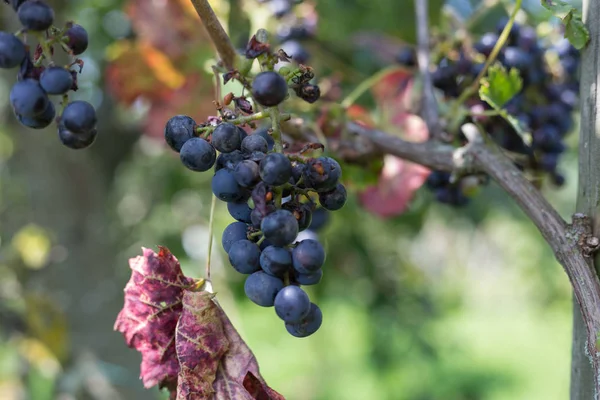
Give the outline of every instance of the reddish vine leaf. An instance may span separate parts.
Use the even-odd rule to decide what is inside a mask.
[[[196,281],[183,275],[178,260],[165,248],[160,246],[158,254],[150,249],[143,248],[143,255],[130,260],[132,275],[125,289],[125,304],[117,318],[114,328],[124,334],[127,345],[139,351],[142,356],[141,371],[140,376],[146,388],[157,385],[171,389],[176,388],[179,363],[177,359],[174,336],[178,320],[182,310],[182,300],[184,289],[193,285]]]

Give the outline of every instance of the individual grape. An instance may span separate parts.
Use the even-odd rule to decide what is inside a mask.
[[[267,128],[260,128],[253,133],[253,135],[258,135],[262,137],[267,141],[268,147],[268,151],[274,150],[273,149],[275,142],[271,135],[269,133]]]
[[[270,153],[261,161],[259,166],[261,179],[268,185],[277,186],[287,183],[292,175],[292,168],[291,163],[285,155],[280,153]]]
[[[24,117],[20,115],[16,115],[20,123],[25,126],[34,129],[42,129],[50,125],[54,119],[56,115],[55,107],[52,102],[48,102],[47,108],[43,113],[38,116],[34,117]]]
[[[48,94],[59,95],[67,93],[73,86],[73,76],[70,70],[61,67],[54,66],[45,69],[40,78],[40,85]]]
[[[330,212],[322,208],[318,208],[312,212],[312,216],[311,223],[308,229],[314,231],[318,231],[324,227],[329,221],[330,217]]]
[[[0,32],[0,68],[8,69],[16,67],[22,63],[26,56],[26,50],[22,41],[14,35],[6,32]]]
[[[80,25],[76,24],[72,24],[65,33],[67,40],[66,44],[71,50],[74,55],[79,55],[83,53],[87,49],[88,45],[88,34],[86,30]]]
[[[247,202],[228,202],[227,207],[230,214],[233,218],[241,222],[247,223],[251,223],[251,214],[252,210],[249,206]]]
[[[259,271],[261,267],[260,262],[261,252],[258,245],[248,240],[238,240],[232,244],[228,252],[229,261],[235,270],[243,274],[250,274],[254,272]]]
[[[48,104],[50,102],[48,97],[37,81],[30,79],[25,79],[14,84],[9,95],[10,102],[16,114],[26,117],[33,118],[40,115],[47,110]]]
[[[167,143],[174,151],[179,152],[186,141],[195,136],[195,131],[198,125],[196,123],[190,116],[178,115],[170,118],[165,127],[164,137]]]
[[[67,129],[61,121],[58,126],[58,132],[59,138],[63,145],[72,149],[81,149],[86,148],[92,145],[97,135],[97,131],[96,129],[83,133],[75,133]]]
[[[278,293],[284,286],[282,280],[276,277],[270,275],[262,271],[258,271],[250,275],[245,282],[244,288],[246,296],[253,302],[258,305],[264,307],[272,307],[274,304],[275,298]]]
[[[305,84],[295,89],[296,95],[302,99],[310,104],[315,103],[319,99],[321,94],[320,89],[318,85],[309,84]]]
[[[306,292],[297,286],[290,285],[280,290],[275,297],[274,305],[276,314],[287,323],[298,323],[307,316],[311,309],[311,302]]]
[[[219,171],[219,170],[224,168],[228,170],[233,171],[239,162],[244,161],[244,154],[240,150],[236,150],[230,153],[223,153],[218,155],[215,166],[215,171]]]
[[[242,222],[233,222],[226,227],[223,233],[222,238],[222,246],[225,252],[229,252],[232,244],[237,241],[242,240],[246,240],[248,232],[248,225]]]
[[[311,308],[308,314],[300,323],[295,324],[285,323],[286,329],[291,335],[296,337],[301,338],[309,336],[313,334],[321,327],[322,323],[322,313],[319,307],[312,303],[311,304]]]
[[[268,151],[268,144],[266,140],[262,136],[255,134],[246,137],[242,140],[241,145],[241,150],[246,153],[260,152],[265,153]]]
[[[247,187],[252,187],[260,181],[259,170],[258,164],[249,160],[245,160],[238,163],[235,168],[233,175],[235,179],[240,186]]]
[[[19,6],[17,14],[21,23],[26,29],[36,31],[44,31],[50,28],[54,20],[54,12],[52,8],[42,0],[29,0]]]
[[[341,176],[341,167],[334,159],[327,157],[321,157],[309,160],[306,164],[304,171],[304,175],[306,186],[314,189],[318,191],[329,191],[335,188]]]
[[[260,265],[265,272],[271,275],[282,277],[292,266],[292,259],[290,251],[286,248],[273,246],[272,245],[265,248],[260,256]]]
[[[509,68],[516,68],[520,70],[524,70],[531,64],[532,60],[530,54],[523,50],[517,47],[507,47],[504,51],[501,60],[502,64]]]
[[[480,53],[486,56],[486,57],[490,55],[493,49],[499,38],[497,34],[493,33],[485,33],[480,39],[473,47]]]
[[[240,134],[236,126],[232,124],[228,123],[220,123],[215,129],[212,134],[211,144],[219,151],[223,153],[230,153],[235,150],[239,150],[241,145],[241,141]]]
[[[537,149],[547,152],[551,152],[560,153],[565,150],[565,145],[563,144],[561,135],[559,130],[553,125],[547,124],[538,129],[533,132],[533,146]]]
[[[214,147],[204,139],[197,137],[192,137],[184,143],[180,151],[180,159],[184,166],[193,171],[203,172],[209,170],[215,164],[216,156],[216,152]]]
[[[255,100],[261,105],[267,107],[275,106],[281,103],[287,96],[288,88],[286,81],[282,76],[275,72],[268,71],[257,74],[252,84],[252,93]]]
[[[318,241],[311,239],[305,239],[298,244],[292,251],[292,256],[293,266],[296,271],[303,274],[306,274],[315,272],[321,268],[325,260],[325,252],[322,246]]]
[[[220,169],[213,177],[211,183],[212,192],[217,198],[225,202],[233,202],[241,200],[244,196],[243,188],[239,185],[231,172],[225,169]]]
[[[264,209],[258,208],[260,207],[254,207],[256,208],[252,210],[251,215],[251,222],[254,228],[260,228],[262,223],[262,220],[268,215],[274,212],[276,209],[274,205],[267,205]]]
[[[94,108],[90,103],[83,101],[73,101],[66,106],[61,116],[61,121],[67,129],[74,133],[84,133],[92,131],[95,128],[97,121],[96,113]]]
[[[311,285],[315,285],[319,283],[322,279],[323,273],[322,268],[314,272],[305,274],[299,273],[296,270],[294,275],[295,279],[298,284],[307,286]]]
[[[551,172],[555,171],[558,165],[560,153],[545,153],[543,154],[542,154],[539,160],[539,164],[541,168],[545,171]]]
[[[259,163],[266,157],[266,154],[262,152],[254,151],[256,152],[253,152],[249,155],[246,156],[247,159],[254,162],[258,164]]]
[[[300,162],[296,162],[292,163],[292,177],[290,182],[294,185],[297,185],[297,183],[303,175],[305,167],[305,164],[299,163]],[[299,187],[303,188],[306,186],[302,183]]]
[[[347,197],[347,193],[345,188],[343,184],[338,183],[333,191],[319,193],[319,201],[322,207],[330,211],[335,211],[341,209],[345,205]]]
[[[396,57],[396,62],[403,66],[410,67],[415,67],[417,64],[417,60],[416,53],[413,48],[409,47],[403,47],[400,51]]]
[[[282,247],[291,244],[297,236],[299,231],[298,222],[292,213],[286,210],[278,210],[263,218],[261,224],[261,229],[266,239],[273,243],[273,245]]]

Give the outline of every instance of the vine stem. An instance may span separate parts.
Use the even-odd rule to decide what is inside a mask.
[[[270,117],[270,113],[267,111],[263,111],[246,116],[239,117],[231,120],[226,120],[226,122],[236,125],[242,125],[254,121],[265,119]],[[207,133],[206,134],[213,132],[216,126],[207,126],[205,127],[200,127],[195,130],[199,134]]]
[[[211,266],[211,260],[213,243],[214,223],[214,218],[216,207],[216,196],[212,195],[211,201],[211,205],[209,221],[209,233],[208,246],[206,267],[205,270],[206,280],[210,280]]]
[[[233,70],[236,65],[237,53],[231,42],[231,41],[209,3],[208,0],[190,0],[216,48],[223,63],[229,70]]]

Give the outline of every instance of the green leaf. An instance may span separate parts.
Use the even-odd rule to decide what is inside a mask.
[[[479,92],[481,99],[493,106],[494,104],[499,108],[503,107],[509,100],[521,91],[522,87],[522,80],[517,69],[512,68],[509,72],[502,66],[498,64],[489,68],[487,77],[486,77],[481,80]]]
[[[570,4],[560,0],[542,0],[542,5],[556,16],[562,20],[565,27],[565,36],[576,49],[583,49],[589,41],[589,32],[582,20],[582,14],[574,7]]]
[[[531,143],[531,135],[518,119],[508,113],[506,109],[502,108],[509,100],[521,91],[522,85],[522,80],[517,69],[512,68],[509,72],[502,66],[497,64],[488,68],[488,75],[481,80],[479,92],[480,98],[486,102],[504,118],[507,120],[527,145]]]

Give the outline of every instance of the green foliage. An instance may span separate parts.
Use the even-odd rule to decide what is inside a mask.
[[[582,20],[582,15],[580,11],[568,3],[560,0],[542,0],[542,5],[556,16],[561,19],[565,27],[565,36],[575,48],[582,49],[586,46],[590,39],[588,30]]]

